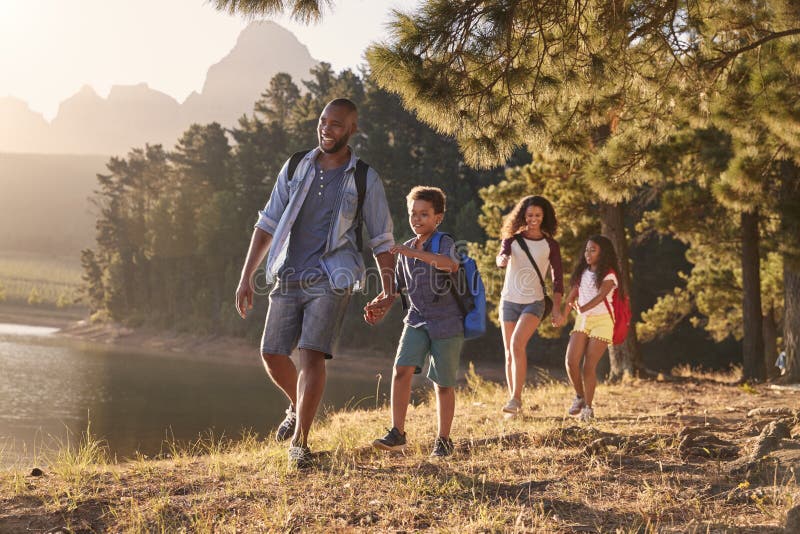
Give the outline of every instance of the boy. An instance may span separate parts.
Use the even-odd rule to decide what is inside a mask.
[[[446,200],[444,192],[437,187],[417,186],[407,196],[409,223],[416,236],[402,245],[394,245],[389,251],[399,256],[396,271],[398,285],[407,289],[409,305],[395,361],[391,393],[392,427],[385,436],[374,441],[373,446],[381,450],[394,451],[402,450],[406,447],[405,420],[410,399],[412,374],[420,373],[429,353],[432,360],[427,376],[434,384],[437,399],[438,433],[431,456],[444,457],[452,454],[454,447],[450,435],[455,405],[454,389],[464,337],[463,316],[454,295],[450,290],[451,274],[458,270],[459,262],[455,253],[455,244],[451,236],[441,235],[438,250],[432,250],[432,237],[443,220]],[[366,312],[368,322],[374,323],[382,318],[388,308],[367,305]]]

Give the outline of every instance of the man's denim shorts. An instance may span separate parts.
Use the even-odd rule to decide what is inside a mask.
[[[415,366],[415,374],[420,373],[425,363],[426,358],[430,355],[431,361],[427,375],[428,379],[442,387],[452,387],[456,385],[460,358],[460,354],[464,339],[463,335],[440,339],[431,339],[425,327],[412,327],[406,324],[400,339],[394,366]]]
[[[543,299],[532,303],[523,304],[513,303],[502,299],[500,309],[500,320],[504,322],[517,322],[522,314],[526,313],[531,314],[541,319],[544,312],[545,304]]]
[[[286,282],[278,281],[269,296],[269,303],[261,345],[261,354],[291,355],[295,347],[318,351],[325,354],[326,359],[330,359],[336,347],[342,323],[351,294],[351,289],[333,289],[327,277],[323,277],[317,281],[309,284],[296,282]]]

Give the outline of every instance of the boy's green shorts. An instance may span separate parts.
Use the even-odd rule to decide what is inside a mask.
[[[395,366],[415,366],[415,374],[420,373],[427,357],[431,355],[431,363],[426,377],[441,387],[452,387],[456,385],[460,358],[460,354],[464,339],[462,335],[441,339],[431,339],[425,327],[412,327],[406,324],[400,339],[395,361]]]

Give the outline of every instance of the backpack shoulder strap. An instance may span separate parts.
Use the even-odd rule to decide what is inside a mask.
[[[290,157],[288,166],[287,171],[287,180],[290,181],[293,179],[296,169],[300,162],[311,150],[303,150],[295,153]]]
[[[438,254],[442,252],[440,250],[441,246],[441,239],[443,232],[435,231],[432,235],[430,239],[431,243],[430,249],[432,253]]]
[[[455,237],[451,234],[447,232],[442,232],[437,230],[432,237],[432,243],[431,250],[438,254],[445,253],[442,251],[441,238],[444,236],[450,237],[455,244]]]
[[[459,284],[458,277],[463,272],[463,268],[459,266],[459,270],[455,273],[447,273],[447,280],[449,288],[449,291],[453,296],[462,315],[466,317],[468,311],[460,295],[456,288],[457,284]],[[441,238],[444,236],[449,236],[455,243],[455,239],[453,235],[445,232],[435,231],[431,238],[431,251],[438,254],[442,254],[441,245]],[[434,301],[438,301],[439,296],[438,294],[434,296]],[[464,283],[468,283],[465,279]]]
[[[545,282],[543,277],[534,259],[531,254],[529,249],[522,235],[518,233],[513,236],[527,256],[530,262],[534,268],[537,274],[541,284],[544,296],[547,296],[547,290]]]
[[[603,300],[604,304],[612,319],[612,322],[616,323],[616,319],[614,311],[608,302],[608,298],[604,296]],[[617,288],[614,289],[614,293],[612,297],[612,305],[617,298],[618,298],[618,294],[619,278],[615,270],[613,268],[608,272],[614,274],[617,279]]]
[[[354,176],[358,199],[357,198],[356,221],[356,234],[357,248],[359,252],[363,251],[363,239],[362,235],[363,215],[363,206],[366,194],[366,189],[367,173],[369,168],[368,164],[360,159],[357,159]]]

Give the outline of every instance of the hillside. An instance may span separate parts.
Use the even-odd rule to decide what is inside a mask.
[[[666,383],[640,381],[629,385],[601,386],[597,399],[599,419],[587,426],[563,415],[570,396],[565,384],[541,384],[526,395],[527,412],[515,419],[504,420],[497,409],[505,399],[504,388],[472,374],[459,394],[453,435],[457,450],[451,458],[435,461],[428,456],[434,432],[435,408],[429,399],[410,410],[407,428],[411,441],[405,454],[388,455],[367,446],[388,424],[388,408],[331,413],[311,435],[318,466],[306,472],[287,471],[285,445],[250,434],[235,438],[205,436],[192,445],[166,444],[162,457],[111,461],[96,438],[85,439],[82,445],[44,455],[41,462],[0,472],[0,532],[24,531],[115,532],[409,531],[488,532],[797,532],[800,527],[800,494],[794,472],[800,468],[800,428],[797,424],[798,391],[743,388],[727,382],[735,377],[689,377]],[[33,466],[42,469],[41,476],[31,476]]]
[[[93,244],[95,217],[88,199],[96,185],[96,174],[105,171],[106,156],[96,155],[71,155],[15,154],[0,153],[0,251],[11,251],[36,254],[78,257],[81,249]]]

